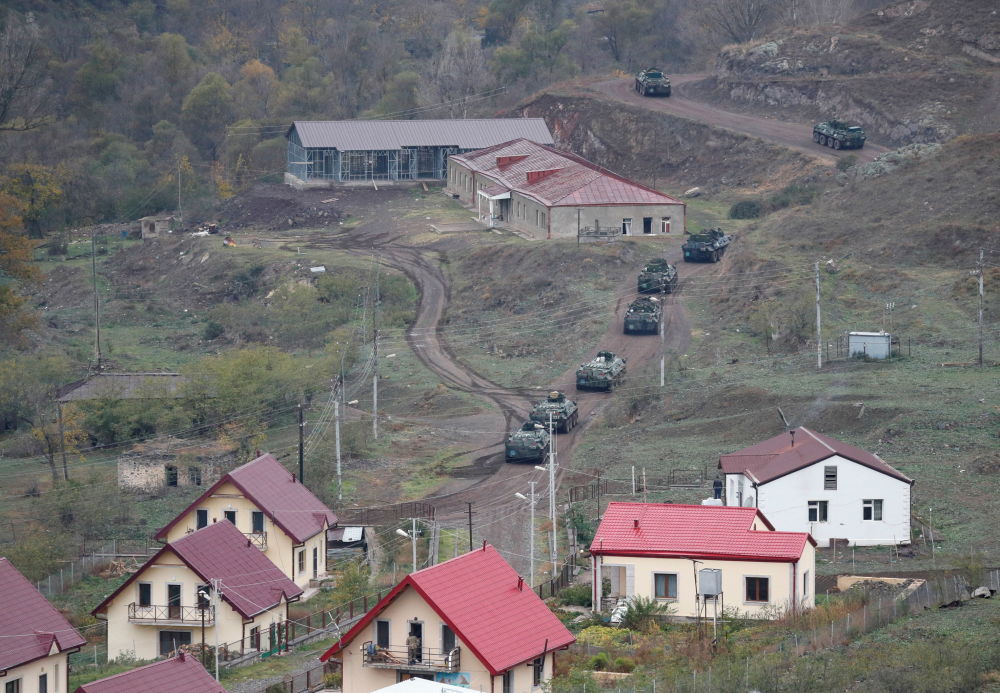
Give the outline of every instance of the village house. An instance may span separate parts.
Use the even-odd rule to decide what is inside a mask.
[[[237,528],[297,585],[305,589],[311,582],[327,576],[326,543],[327,529],[337,524],[337,517],[311,491],[270,454],[265,454],[227,473],[153,537],[164,542],[174,542],[186,534],[226,519]]]
[[[196,657],[182,651],[175,656],[79,686],[73,693],[226,693],[225,689],[209,674]]]
[[[537,690],[552,677],[556,651],[567,647],[576,640],[538,596],[493,547],[484,543],[483,548],[408,575],[319,659],[325,662],[338,655],[342,662],[344,693],[367,693],[414,677],[476,690],[500,693],[529,693]]]
[[[158,438],[146,442],[138,443],[118,458],[117,467],[119,489],[150,493],[166,488],[202,486],[207,487],[220,479],[225,470],[235,464],[237,450],[235,446],[214,442],[191,441],[168,438]]]
[[[720,456],[719,468],[724,476],[725,505],[759,508],[780,531],[808,531],[821,546],[828,546],[836,538],[857,546],[906,544],[910,543],[911,487],[914,482],[874,454],[803,427],[799,427],[742,450]]]
[[[87,641],[38,591],[6,558],[0,557],[0,683],[3,693],[68,693],[69,654],[77,652]]]
[[[635,597],[654,599],[668,606],[672,616],[692,618],[732,610],[753,618],[775,618],[787,612],[813,608],[815,595],[815,541],[805,532],[778,532],[757,508],[730,508],[722,506],[613,502],[608,505],[591,545],[594,609],[610,610],[617,604]]]
[[[603,231],[611,235],[682,238],[685,227],[685,204],[677,199],[625,178],[575,155],[527,138],[519,138],[472,152],[450,156],[446,189],[475,210],[478,218],[485,223],[514,229],[541,238],[571,238],[586,233]]]
[[[109,661],[127,654],[139,659],[151,659],[170,654],[194,643],[220,644],[223,657],[237,656],[248,651],[272,651],[281,646],[288,603],[299,599],[303,590],[289,579],[246,537],[229,522],[218,522],[169,542],[91,613],[107,622]]]
[[[294,121],[286,133],[288,143],[285,182],[297,188],[355,182],[437,180],[446,179],[449,155],[479,149],[522,137],[549,144],[554,140],[542,118],[501,118],[496,119],[301,121]]]

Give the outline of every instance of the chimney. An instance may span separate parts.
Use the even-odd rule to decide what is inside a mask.
[[[292,483],[295,483],[296,481],[296,474],[294,473],[292,473],[291,478]]]
[[[518,591],[523,591],[523,587],[524,581],[523,577],[519,576],[518,579],[517,587]]]
[[[485,540],[483,540],[482,545],[482,550],[485,551],[487,546],[487,541]]]
[[[551,175],[559,171],[561,169],[550,169],[544,170],[528,171],[526,174],[528,185],[538,182]]]
[[[639,527],[639,521],[638,519],[634,519],[633,522],[633,527],[634,529],[638,529]]]
[[[789,431],[789,432],[791,440],[791,446],[794,447],[795,441],[795,430],[793,429]]]

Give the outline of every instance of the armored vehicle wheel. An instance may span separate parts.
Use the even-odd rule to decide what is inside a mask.
[[[842,142],[839,140],[835,139],[834,141],[834,145],[833,146],[835,150],[840,150],[842,147]]]
[[[711,260],[714,264],[715,263],[719,262],[720,258],[719,252],[720,251],[716,250],[712,252]]]
[[[823,135],[819,135],[818,143],[822,146],[826,146],[826,137]]]
[[[815,132],[813,132],[812,137],[813,141],[817,143],[819,142],[820,138],[820,137],[819,133]]]

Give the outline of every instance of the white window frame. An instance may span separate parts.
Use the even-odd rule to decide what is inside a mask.
[[[660,218],[660,234],[669,234],[671,231],[671,217],[667,216]]]
[[[621,225],[622,235],[632,235],[632,226],[633,218],[623,218]]]
[[[867,522],[878,522],[883,521],[884,513],[884,499],[863,499],[862,504],[862,521]],[[867,513],[870,517],[864,517]]]
[[[827,500],[813,500],[807,502],[807,521],[811,523],[825,523],[829,521],[829,509]],[[815,519],[812,518],[815,510]]]

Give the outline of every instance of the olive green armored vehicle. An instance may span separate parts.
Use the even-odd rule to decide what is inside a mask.
[[[671,96],[671,85],[670,81],[662,71],[657,68],[651,67],[638,72],[635,79],[635,91],[644,96],[656,96],[661,95],[667,97]]]
[[[543,460],[545,456],[549,452],[550,436],[545,427],[534,421],[527,421],[518,430],[511,433],[506,442],[505,449],[505,459],[509,462],[526,462]]]
[[[589,389],[611,391],[623,382],[626,372],[626,360],[608,351],[600,351],[594,359],[581,365],[576,372],[576,390],[585,390]]]
[[[859,126],[850,125],[847,123],[835,120],[830,120],[816,124],[813,129],[813,141],[837,150],[844,149],[862,148],[866,140],[866,135],[863,129]]]
[[[675,267],[662,258],[656,258],[647,263],[639,275],[637,281],[637,290],[641,293],[672,293],[676,288],[678,281],[678,275]]]
[[[624,318],[624,334],[658,334],[662,315],[662,306],[656,297],[639,297],[630,304]]]
[[[733,239],[732,236],[725,234],[719,227],[698,233],[690,234],[686,242],[682,245],[683,259],[687,262],[697,262],[701,261],[718,262]]]
[[[552,426],[556,432],[567,433],[578,424],[578,408],[575,402],[567,397],[561,391],[551,391],[545,400],[535,404],[530,415],[531,420],[548,428],[551,414]]]

